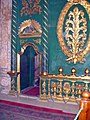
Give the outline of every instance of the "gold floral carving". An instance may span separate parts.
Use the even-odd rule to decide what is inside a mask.
[[[27,40],[20,40],[20,45],[24,44]]]
[[[39,13],[40,14],[42,12],[40,4],[39,6],[41,0],[22,0],[22,6],[23,6],[21,10],[21,17],[24,13],[24,15],[28,15],[32,16],[32,14],[36,14]]]
[[[83,48],[85,41],[87,38],[86,31],[87,33],[87,22],[85,16],[84,18],[84,13],[81,9],[80,11],[77,6],[75,7],[73,11],[70,11],[68,15],[68,19],[66,21],[65,26],[66,40],[68,47],[67,47],[65,42],[64,39],[63,30],[64,20],[66,16],[67,13],[71,7],[75,4],[81,4],[86,10],[89,15],[89,9],[88,7],[90,7],[89,3],[85,0],[81,1],[82,0],[72,0],[70,1],[65,5],[63,10],[62,11],[59,18],[57,28],[57,32],[59,43],[62,49],[62,50],[68,57],[67,61],[70,61],[74,63],[75,65],[78,62],[84,62],[84,58],[90,50],[90,38],[89,38],[87,43],[85,47]],[[80,27],[80,23],[82,24]],[[80,35],[80,31],[82,31],[81,33]],[[69,33],[71,32],[72,34]],[[87,7],[86,6],[87,3]]]
[[[76,63],[77,61],[77,54],[82,51],[82,48],[84,45],[86,38],[87,34],[86,36],[87,26],[87,22],[85,17],[84,19],[84,13],[81,9],[80,11],[76,6],[72,12],[71,10],[68,16],[70,17],[66,20],[66,24],[65,28],[67,29],[65,29],[66,37],[65,35],[67,44],[69,46],[70,50],[73,55],[66,60],[74,59],[73,60],[73,62]],[[81,31],[82,31],[84,32],[80,34]],[[84,24],[82,25],[80,27],[80,24]],[[78,18],[81,17],[81,19]],[[73,20],[70,19],[74,18],[73,19]],[[82,59],[83,61],[83,58]]]
[[[18,34],[20,38],[23,38],[36,37],[41,37],[42,33],[41,25],[36,21],[34,20],[27,20],[23,22],[22,22],[20,26],[19,25]]]
[[[33,41],[36,43],[37,44],[41,44],[41,39],[37,39]]]

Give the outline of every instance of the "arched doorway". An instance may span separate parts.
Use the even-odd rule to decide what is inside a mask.
[[[20,52],[19,55],[19,65],[20,75],[17,81],[18,81],[17,84],[17,85],[19,89],[18,89],[20,92],[22,94],[34,96],[38,96],[39,94],[39,78],[40,80],[39,76],[41,72],[41,55],[38,50],[38,49],[34,44],[30,43],[29,43],[27,44],[26,44],[22,47]]]

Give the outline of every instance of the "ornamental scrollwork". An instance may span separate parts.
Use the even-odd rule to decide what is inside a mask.
[[[80,11],[76,6],[73,10],[72,12],[71,10],[68,16],[68,19],[66,21],[65,31],[66,35],[65,38],[66,36],[66,41],[68,46],[71,53],[73,54],[71,58],[70,57],[66,60],[74,59],[74,63],[78,62],[77,61],[77,57],[76,59],[78,53],[82,51],[83,46],[84,46],[87,35],[86,36],[87,28],[87,22],[85,17],[84,19],[84,13],[81,9]]]
[[[24,38],[37,37],[41,37],[42,33],[42,29],[40,24],[35,20],[29,20],[31,19],[27,20],[21,23],[18,30],[18,34],[20,38]]]
[[[22,7],[21,12],[21,16],[24,15],[28,15],[33,16],[31,15],[35,14],[39,13],[39,15],[42,11],[40,4],[40,1],[42,0],[22,0]]]
[[[89,53],[90,49],[90,40],[89,33],[88,24],[87,20],[89,20],[90,18],[89,13],[90,15],[90,3],[89,3],[85,0],[81,1],[83,0],[68,0],[67,4],[64,7],[61,13],[58,21],[57,30],[57,34],[59,42],[60,45],[62,50],[67,57],[69,57],[65,60],[67,61],[72,62],[75,64],[78,62],[83,63],[81,62],[85,62],[85,56]],[[84,12],[83,8],[84,10],[85,8],[86,12],[85,14],[85,11]],[[78,5],[81,6],[79,9]],[[87,13],[87,17],[86,19],[86,14]],[[72,6],[72,10],[71,8]]]

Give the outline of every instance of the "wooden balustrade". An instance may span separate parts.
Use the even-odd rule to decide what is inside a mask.
[[[83,106],[83,109],[80,114],[79,117],[79,119],[77,120],[90,120],[90,92],[86,91],[82,93],[83,98],[80,102],[80,110]]]

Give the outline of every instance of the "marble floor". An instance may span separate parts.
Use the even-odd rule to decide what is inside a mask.
[[[77,114],[79,109],[79,105],[77,104],[68,104],[59,102],[51,101],[52,100],[48,101],[43,101],[38,98],[40,97],[35,97],[27,96],[23,95],[13,96],[2,94],[0,94],[0,100],[7,100],[8,101],[21,103],[31,105],[43,107],[48,108],[59,110],[63,110],[61,111],[69,113]]]

